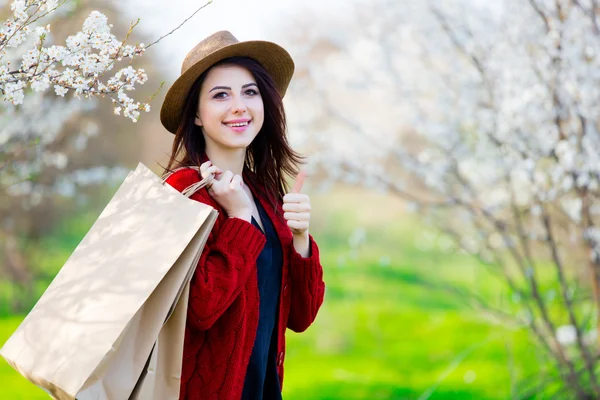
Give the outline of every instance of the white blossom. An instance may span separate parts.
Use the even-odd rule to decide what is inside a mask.
[[[34,91],[38,92],[42,92],[46,90],[50,85],[50,79],[47,77],[49,76],[41,75],[34,78],[31,83],[31,87]]]
[[[556,330],[556,338],[559,343],[564,346],[574,345],[576,342],[577,335],[575,327],[572,325],[565,325],[559,326]]]
[[[64,87],[59,85],[55,85],[54,87],[56,95],[63,97],[65,96],[65,95],[68,91],[68,89]]]
[[[26,101],[24,89],[29,85],[35,92],[43,92],[52,86],[57,96],[63,97],[70,91],[77,97],[107,96],[116,101],[118,106],[123,108],[123,115],[135,122],[139,119],[141,111],[149,112],[150,108],[147,104],[135,101],[124,92],[133,91],[137,86],[147,82],[148,77],[143,69],[136,69],[130,65],[118,71],[111,76],[105,73],[113,70],[117,61],[126,57],[131,58],[142,55],[146,49],[145,45],[125,45],[113,35],[107,17],[98,11],[92,11],[83,23],[82,30],[71,35],[66,40],[64,46],[55,44],[46,46],[45,39],[50,31],[50,25],[34,26],[32,21],[37,21],[44,12],[52,12],[60,5],[58,1],[40,0],[33,2],[17,0],[10,5],[14,15],[0,29],[0,43],[5,39],[7,47],[18,47],[23,45],[28,36],[33,33],[35,47],[23,49],[19,70],[14,70],[0,62],[0,91],[4,92],[3,100],[16,105]],[[0,54],[1,61],[5,52]]]
[[[19,81],[12,83],[7,83],[4,87],[4,100],[10,102],[15,105],[23,104],[24,96],[23,88],[27,85],[24,81]]]

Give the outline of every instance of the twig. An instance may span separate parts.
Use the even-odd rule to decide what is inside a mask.
[[[531,5],[534,10],[540,17],[544,23],[547,32],[550,32],[551,28],[551,26],[550,21],[548,17],[542,10],[535,0],[529,0],[530,5]]]
[[[488,92],[490,101],[493,101],[493,93],[492,86],[483,65],[483,61],[477,55],[472,52],[468,51],[458,38],[445,17],[440,11],[433,7],[430,8],[432,13],[438,20],[442,28],[448,36],[452,44],[462,53],[468,58],[470,59],[473,65],[481,75],[485,86]]]
[[[47,11],[43,14],[39,16],[35,19],[31,21],[29,20],[40,10],[40,6],[32,13],[34,14],[29,15],[26,21],[9,37],[4,39],[0,44],[0,53],[10,41],[16,34],[18,32],[22,30],[27,26],[32,24],[38,21],[57,9],[64,4],[67,0],[63,0],[57,4],[53,9]],[[28,6],[28,10],[29,8],[31,6]]]
[[[208,0],[205,4],[200,7],[192,14],[187,18],[178,26],[168,33],[162,36],[147,46],[146,45],[146,49],[156,44],[166,37],[172,34],[179,29],[189,20],[193,17],[200,11],[206,7],[214,1],[212,0]]]
[[[583,13],[590,17],[592,23],[593,29],[594,34],[599,35],[600,33],[600,28],[597,21],[596,17],[596,13],[598,8],[598,4],[597,0],[591,0],[591,8],[587,9],[583,6],[579,0],[572,0],[575,5],[581,9]]]

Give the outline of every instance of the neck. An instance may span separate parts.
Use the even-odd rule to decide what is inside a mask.
[[[213,164],[223,171],[230,170],[233,174],[242,175],[246,153],[246,148],[236,149],[225,149],[215,148],[207,144],[206,153],[208,158]]]

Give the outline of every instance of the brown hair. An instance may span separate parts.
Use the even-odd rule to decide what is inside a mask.
[[[288,188],[284,174],[295,176],[298,172],[297,165],[302,164],[303,156],[291,149],[286,136],[287,126],[285,113],[281,96],[278,91],[272,78],[264,68],[256,61],[247,57],[231,57],[214,64],[211,68],[224,64],[233,64],[246,68],[252,74],[255,79],[263,101],[265,118],[261,129],[251,144],[247,148],[244,168],[254,172],[247,175],[261,194],[272,202],[279,200],[287,192]],[[206,144],[200,127],[195,124],[201,87],[210,69],[208,69],[197,80],[188,93],[181,120],[174,139],[171,156],[164,173],[179,167],[188,166],[200,166],[203,155],[206,150]],[[183,155],[182,159],[178,160],[179,155]]]

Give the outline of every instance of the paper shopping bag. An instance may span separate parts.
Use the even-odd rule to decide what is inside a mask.
[[[182,351],[173,351],[174,348],[183,349],[183,343],[189,291],[189,281],[173,314],[161,331],[158,339],[141,376],[129,400],[144,400],[148,399],[179,400],[180,381],[181,379]]]
[[[143,400],[178,399],[188,285],[217,215],[213,207],[186,198],[205,184],[204,180],[184,195],[168,185],[141,163],[126,178],[109,203],[29,314],[0,350],[0,354],[21,374],[59,400],[117,400],[133,398],[140,393],[160,393],[157,398],[154,394],[144,395]]]

